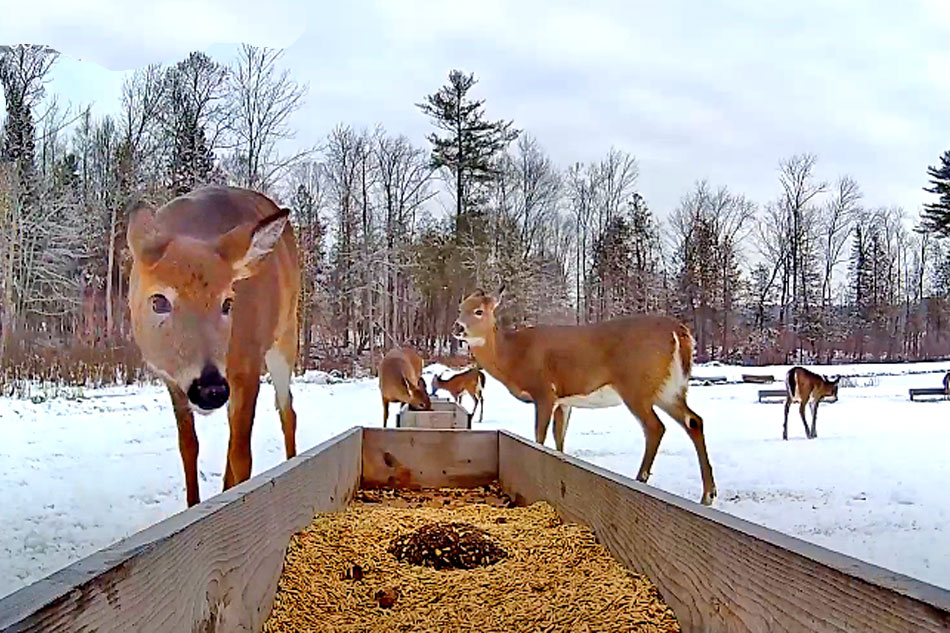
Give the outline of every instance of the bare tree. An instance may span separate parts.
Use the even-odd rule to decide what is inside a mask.
[[[238,179],[245,186],[267,192],[288,168],[311,153],[310,149],[282,156],[277,143],[295,138],[295,133],[290,124],[291,116],[302,107],[308,89],[306,85],[295,82],[287,69],[279,70],[278,63],[283,54],[282,50],[242,45],[236,66],[231,75],[230,85],[234,135],[241,169]]]

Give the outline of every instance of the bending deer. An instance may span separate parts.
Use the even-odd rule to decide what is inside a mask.
[[[416,409],[428,410],[432,407],[422,374],[423,360],[411,347],[398,347],[389,351],[382,360],[379,370],[379,382],[383,408],[383,427],[387,427],[389,406],[393,402],[403,402]]]
[[[170,395],[178,427],[179,447],[183,463],[188,507],[199,503],[197,471],[198,443],[192,412],[209,413],[227,404],[230,434],[224,477],[224,490],[249,478],[251,471],[251,434],[262,369],[265,364],[275,387],[287,458],[294,457],[296,418],[289,386],[297,350],[296,311],[300,286],[296,245],[287,212],[259,193],[237,188],[208,187],[177,198],[155,211],[141,202],[134,208],[127,235],[133,258],[129,297],[133,335],[146,363],[164,380]]]
[[[788,371],[786,379],[786,388],[787,392],[784,412],[783,435],[783,440],[788,440],[788,415],[790,407],[793,402],[800,402],[800,414],[805,430],[807,439],[813,439],[817,437],[817,410],[819,402],[826,397],[837,398],[838,383],[841,376],[829,381],[824,377],[797,365]],[[805,407],[811,401],[812,416],[813,420],[810,430],[805,417]]]
[[[625,405],[641,423],[645,434],[645,449],[637,480],[646,483],[665,428],[653,408],[658,406],[684,427],[693,443],[698,457],[703,484],[702,504],[709,505],[717,493],[705,445],[702,419],[686,404],[686,393],[692,365],[693,338],[687,327],[674,319],[660,316],[635,316],[587,325],[569,326],[539,326],[503,332],[497,326],[495,313],[504,287],[495,298],[479,289],[461,302],[453,335],[467,343],[480,366],[503,383],[517,399],[535,404],[535,440],[543,445],[553,413],[555,442],[558,450],[563,451],[565,435],[572,407],[599,408]]]
[[[474,400],[475,404],[469,418],[473,417],[476,409],[481,405],[481,410],[479,422],[483,422],[483,391],[485,383],[485,374],[475,366],[467,370],[447,378],[433,376],[431,395],[435,395],[439,388],[449,392],[457,404],[460,404],[461,396],[466,393]]]

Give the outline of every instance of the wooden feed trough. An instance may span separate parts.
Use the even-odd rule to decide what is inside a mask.
[[[921,396],[937,396],[941,399],[945,399],[948,397],[948,393],[942,388],[909,388],[909,397],[911,401],[913,401]]]
[[[471,429],[471,417],[466,410],[451,400],[431,398],[431,411],[419,411],[410,409],[407,405],[403,405],[397,415],[396,428],[440,429]]]
[[[773,375],[769,374],[741,374],[742,381],[747,383],[764,384],[771,384],[775,380]]]
[[[762,402],[768,400],[773,400],[778,399],[784,402],[787,395],[787,390],[758,390],[758,402]],[[838,401],[838,397],[828,397],[821,400],[822,403],[828,403],[832,404]]]
[[[479,487],[495,480],[519,506],[546,499],[565,520],[587,524],[618,562],[652,580],[686,632],[846,631],[865,632],[947,631],[950,626],[950,592],[781,534],[539,446],[509,432],[370,429],[356,427],[191,509],[173,516],[0,600],[0,631],[207,632],[260,631],[271,610],[290,537],[310,524],[316,513],[343,511],[361,487]]]

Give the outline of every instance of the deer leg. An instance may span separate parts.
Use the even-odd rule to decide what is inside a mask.
[[[382,401],[383,419],[382,417],[383,425],[382,423],[383,428],[387,428],[388,418],[388,413],[389,409],[390,401],[383,396]]]
[[[783,434],[783,440],[788,440],[788,416],[790,407],[792,403],[791,397],[787,397],[785,403],[784,411]]]
[[[187,396],[178,386],[171,383],[166,383],[172,402],[178,429],[179,448],[184,470],[187,506],[190,507],[200,503],[197,473],[198,439],[195,430],[193,414]]]
[[[483,422],[484,410],[484,400],[483,393],[479,393],[476,399],[477,403],[476,406],[480,406],[480,412],[479,423]]]
[[[643,406],[634,400],[628,400],[624,398],[625,402],[628,408],[641,424],[645,438],[645,444],[644,453],[636,479],[641,482],[647,483],[658,449],[659,445],[665,432],[664,426],[650,405]]]
[[[701,500],[702,505],[710,505],[717,495],[717,491],[705,444],[702,418],[687,406],[685,399],[685,394],[682,394],[671,403],[657,403],[661,408],[682,425],[694,444],[699,462],[703,484],[703,494]]]
[[[811,438],[811,431],[808,424],[806,420],[805,413],[806,407],[808,403],[807,399],[803,399],[800,404],[800,414],[802,422],[805,428],[806,438]]]
[[[816,400],[812,402],[812,422],[811,433],[810,438],[813,439],[817,438],[817,412],[819,401]]]
[[[536,443],[543,445],[545,441],[552,414],[554,407],[554,400],[553,395],[547,395],[535,401],[536,415]]]
[[[564,442],[567,428],[571,412],[571,407],[563,404],[556,407],[553,414],[554,422],[554,432],[556,447],[559,452],[564,452]]]
[[[296,429],[296,415],[292,405],[292,397],[290,386],[292,367],[290,363],[281,351],[271,349],[265,357],[265,363],[270,374],[275,391],[275,402],[280,416],[285,445],[286,458],[290,459],[296,455],[295,435]]]
[[[228,451],[228,463],[230,470],[230,480],[226,477],[225,490],[250,478],[252,465],[251,448],[251,434],[260,382],[260,367],[255,371],[228,372],[231,385],[231,395],[228,408],[230,432]]]

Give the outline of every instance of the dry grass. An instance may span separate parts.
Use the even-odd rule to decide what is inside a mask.
[[[544,503],[516,509],[488,494],[477,500],[471,493],[444,492],[433,494],[364,496],[344,512],[318,516],[305,531],[292,537],[271,616],[263,628],[268,633],[334,631],[462,631],[485,632],[548,631],[680,631],[674,615],[647,579],[627,571],[598,543],[589,528],[561,522],[552,507]],[[440,570],[398,562],[388,549],[394,540],[430,523],[452,521],[469,523],[486,531],[509,555],[497,563],[472,569]]]

